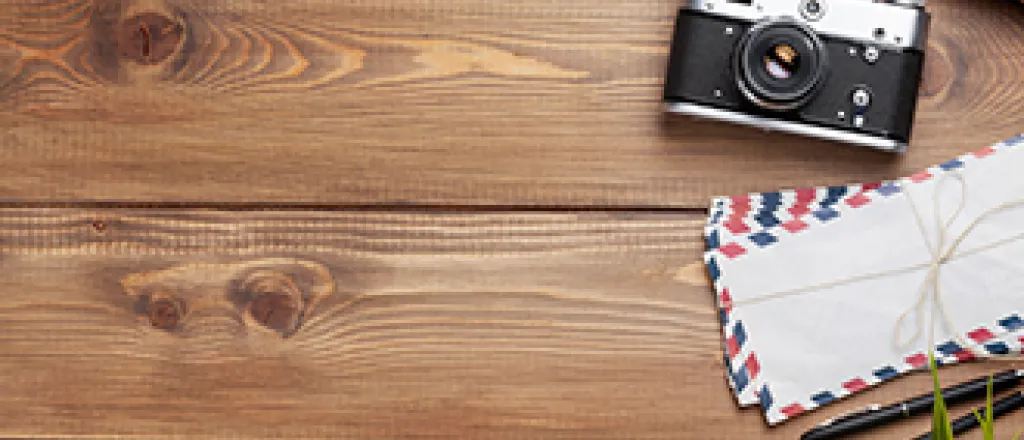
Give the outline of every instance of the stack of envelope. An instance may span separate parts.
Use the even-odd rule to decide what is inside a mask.
[[[982,358],[1020,358],[1024,341],[1024,134],[896,181],[753,194],[714,199],[705,232],[706,246],[705,263],[715,289],[720,310],[728,380],[740,404],[760,406],[769,424],[776,424],[916,369],[927,369],[929,353],[942,365]]]

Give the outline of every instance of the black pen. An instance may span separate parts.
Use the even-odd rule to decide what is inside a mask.
[[[903,402],[881,407],[873,407],[866,410],[827,421],[810,430],[800,437],[801,440],[829,440],[864,431],[899,420],[931,412],[934,404],[934,393],[928,393]],[[942,393],[946,402],[952,404],[986,397],[989,377],[984,377],[943,389]],[[1024,380],[1024,370],[1011,370],[992,376],[993,387],[996,392],[1012,388]]]
[[[999,400],[993,403],[993,420],[1015,411],[1024,408],[1024,392],[1018,392]],[[980,422],[974,412],[957,419],[951,424],[954,435],[960,435],[980,426]],[[932,440],[932,433],[930,432],[914,439],[917,440]],[[987,407],[979,408],[977,413],[984,417],[987,411]]]

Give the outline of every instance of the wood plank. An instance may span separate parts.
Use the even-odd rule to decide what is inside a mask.
[[[664,117],[659,99],[677,0],[608,1],[484,0],[351,1],[159,0],[0,0],[0,174],[0,195],[15,200],[209,201],[344,204],[409,204],[700,207],[713,195],[796,186],[892,178],[1011,136],[1023,130],[1024,8],[1005,0],[937,0],[930,2],[934,23],[913,151],[904,158],[719,124]]]
[[[0,437],[185,436],[192,438],[307,438],[682,439],[793,438],[813,422],[874,400],[887,400],[927,390],[927,376],[914,376],[774,429],[766,429],[757,410],[736,410],[725,383],[715,310],[699,262],[701,217],[675,214],[461,214],[166,210],[2,209],[0,213],[0,371]],[[1006,366],[978,364],[946,370],[946,379],[957,380]],[[871,438],[904,438],[928,425],[921,419]],[[1024,415],[1016,415],[1003,426],[1024,426]]]

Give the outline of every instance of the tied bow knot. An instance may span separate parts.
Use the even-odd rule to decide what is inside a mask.
[[[906,197],[931,257],[929,261],[905,267],[861,275],[732,302],[732,306],[738,307],[786,297],[807,294],[824,289],[857,283],[864,281],[912,272],[925,269],[926,274],[913,304],[899,316],[895,324],[894,341],[898,347],[905,347],[919,339],[924,331],[925,320],[921,316],[928,316],[928,347],[935,347],[935,316],[941,317],[942,323],[964,348],[977,346],[966,341],[958,329],[945,303],[941,288],[942,269],[954,260],[1024,239],[1024,232],[1020,233],[968,250],[961,250],[962,243],[974,232],[977,227],[993,215],[1012,209],[1024,206],[1024,198],[1001,204],[984,212],[969,222],[962,232],[951,238],[950,230],[964,211],[967,197],[967,182],[960,173],[946,173],[936,182],[933,196],[935,235],[934,243],[918,207],[910,195]],[[948,217],[942,218],[941,194],[942,184],[949,179],[956,180],[961,194],[955,209]],[[907,338],[903,337],[903,328],[910,317],[916,317],[913,334]],[[970,350],[976,357],[991,358],[984,350]],[[925,313],[930,304],[932,313]],[[1015,357],[1003,357],[1011,361]]]

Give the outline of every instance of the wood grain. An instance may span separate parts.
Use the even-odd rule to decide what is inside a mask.
[[[930,2],[934,23],[913,152],[901,158],[787,136],[662,116],[659,98],[677,0],[570,1],[407,0],[394,2],[306,0],[279,2],[243,0],[1,0],[0,5],[0,128],[0,193],[7,200],[81,200],[351,204],[703,208],[710,195],[796,186],[892,178],[1023,131],[1024,8],[1001,0],[937,0]]]
[[[1,437],[266,438],[722,439],[791,438],[816,421],[874,400],[887,400],[927,390],[928,377],[910,377],[773,429],[766,429],[757,410],[736,410],[724,381],[718,327],[710,293],[698,262],[701,217],[682,214],[524,214],[320,213],[300,211],[233,212],[169,210],[0,209],[0,371],[6,379],[0,382]],[[903,438],[926,428],[927,420],[916,420],[870,438]],[[949,382],[1006,366],[978,364],[946,370]],[[1002,426],[1024,426],[1024,415],[1016,415]]]

